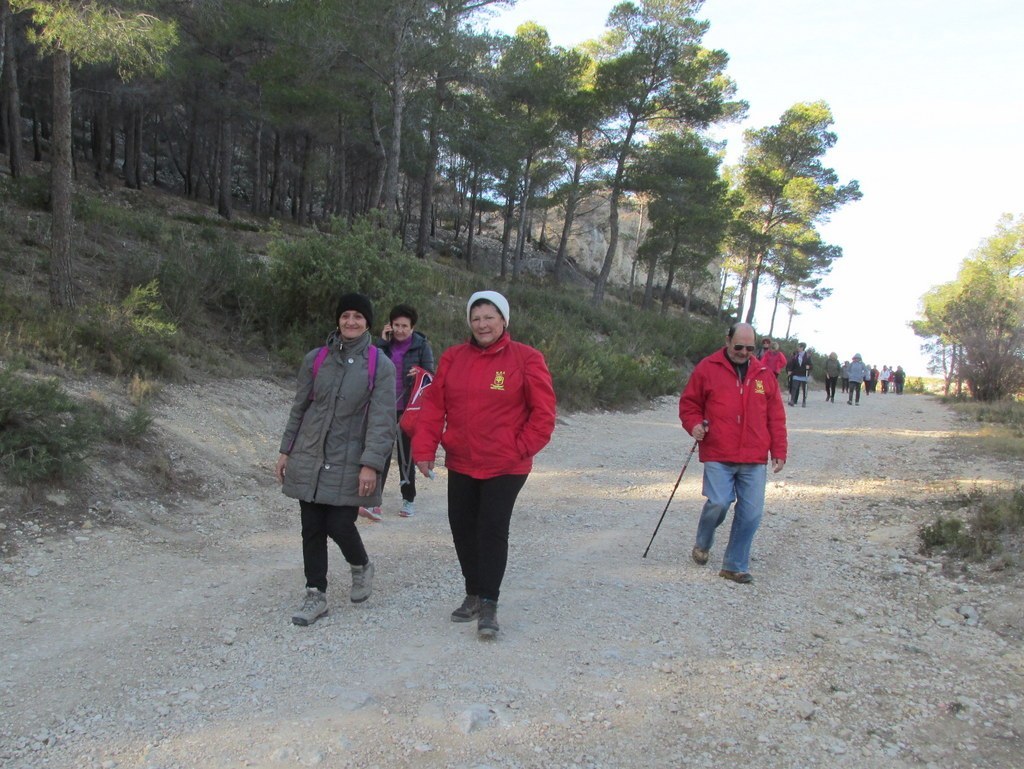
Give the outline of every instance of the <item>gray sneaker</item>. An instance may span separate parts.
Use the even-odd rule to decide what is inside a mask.
[[[451,613],[451,622],[468,622],[476,618],[479,613],[479,600],[478,596],[466,595],[462,604]]]
[[[350,599],[352,603],[360,603],[366,601],[371,594],[372,590],[372,582],[374,574],[374,567],[372,563],[368,562],[365,566],[351,566],[352,576],[352,585]]]
[[[489,599],[480,599],[477,626],[478,637],[487,640],[495,638],[499,630],[497,618],[497,602]]]
[[[302,626],[307,626],[312,624],[319,618],[327,614],[328,612],[327,602],[325,593],[315,588],[307,588],[303,604],[301,608],[292,616],[292,622],[297,625]]]

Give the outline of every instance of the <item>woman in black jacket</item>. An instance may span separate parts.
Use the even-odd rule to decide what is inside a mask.
[[[414,365],[433,373],[435,369],[435,361],[429,341],[425,335],[415,330],[418,319],[417,310],[408,304],[398,304],[389,313],[389,322],[382,330],[382,340],[376,344],[396,366],[396,417],[400,420],[407,404],[415,377],[410,370]],[[400,489],[403,500],[399,515],[403,517],[409,517],[415,514],[414,502],[416,495],[414,466],[410,446],[410,436],[399,428],[397,441],[399,458]],[[380,506],[360,509],[360,514],[373,520],[381,521],[382,513]],[[381,485],[382,490],[386,483],[391,461],[390,454],[385,463]]]

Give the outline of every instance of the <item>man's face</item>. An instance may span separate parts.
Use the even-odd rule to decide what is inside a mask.
[[[756,349],[754,333],[750,328],[741,328],[736,330],[732,338],[727,340],[727,354],[730,360],[737,364],[742,364],[748,361]]]

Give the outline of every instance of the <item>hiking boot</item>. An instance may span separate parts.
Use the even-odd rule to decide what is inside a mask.
[[[468,622],[478,617],[480,602],[478,596],[466,595],[461,605],[451,613],[451,622]]]
[[[497,617],[497,601],[486,599],[480,599],[479,604],[479,612],[477,622],[477,629],[478,637],[482,639],[493,639],[498,634],[499,628]]]
[[[413,500],[403,500],[403,502],[399,514],[402,517],[412,517],[415,513],[415,506]]]
[[[328,612],[327,602],[325,593],[315,588],[307,588],[303,604],[301,608],[293,614],[292,619],[293,624],[301,626],[307,626],[313,624],[318,618],[327,614]]]
[[[695,563],[702,566],[707,564],[709,557],[709,550],[703,549],[695,545],[691,552],[691,557]]]
[[[374,566],[369,561],[366,565],[362,566],[351,565],[352,577],[352,585],[350,599],[352,603],[361,603],[368,599],[372,591],[372,582],[374,574]]]
[[[753,582],[753,577],[750,573],[744,572],[737,572],[723,569],[719,571],[719,576],[732,581],[742,584],[749,584]]]
[[[382,510],[380,506],[379,506],[369,508],[363,507],[358,507],[358,515],[375,522],[380,522],[383,518]]]

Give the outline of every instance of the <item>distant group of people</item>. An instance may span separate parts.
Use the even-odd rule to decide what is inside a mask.
[[[891,367],[884,365],[881,370],[864,363],[859,352],[850,360],[840,363],[837,353],[831,352],[826,359],[824,375],[826,402],[835,402],[837,387],[841,387],[841,392],[848,395],[848,405],[859,405],[861,387],[866,395],[877,392],[880,383],[882,393],[903,394],[906,375],[902,366]],[[806,406],[807,386],[812,377],[813,361],[805,343],[799,343],[789,358],[770,337],[763,337],[756,357],[769,369],[777,375],[783,371],[787,373],[788,404]]]
[[[296,391],[280,446],[275,472],[284,494],[299,501],[306,591],[302,605],[291,617],[294,625],[309,626],[327,613],[328,538],[336,543],[352,572],[350,602],[361,603],[371,595],[374,569],[355,524],[359,516],[380,521],[382,492],[397,439],[403,518],[415,514],[414,468],[431,478],[439,445],[444,447],[448,472],[448,519],[465,586],[465,599],[450,615],[453,622],[477,621],[478,636],[491,639],[498,633],[497,604],[507,562],[510,524],[514,504],[530,473],[534,456],[549,442],[555,423],[555,396],[547,364],[539,350],[512,340],[507,331],[510,313],[507,298],[495,291],[476,291],[465,306],[470,339],[443,352],[431,383],[422,390],[414,433],[410,435],[398,425],[413,396],[414,370],[434,371],[433,354],[425,335],[415,331],[417,310],[405,304],[394,307],[379,342],[370,338],[374,315],[371,299],[356,292],[340,296],[327,344],[308,352],[299,368]]]
[[[876,366],[865,364],[859,352],[853,356],[853,360],[844,362],[840,368],[840,376],[842,384],[842,392],[848,393],[848,404],[859,405],[861,388],[863,386],[865,396],[875,393],[881,382],[881,393],[903,394],[906,374],[901,365],[891,369],[887,364],[880,371]]]

